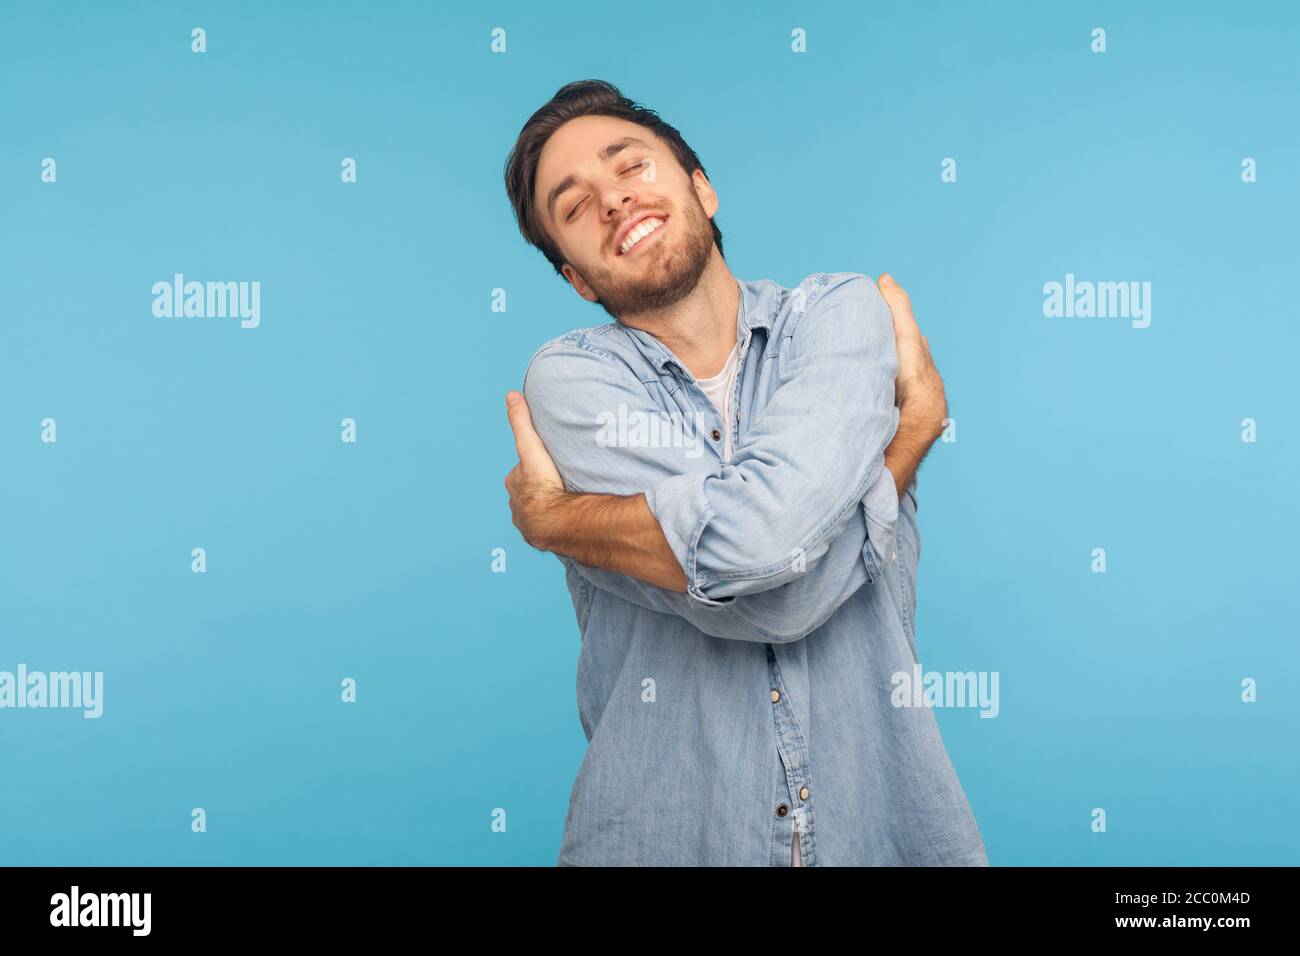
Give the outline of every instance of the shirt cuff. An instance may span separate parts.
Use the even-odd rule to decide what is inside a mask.
[[[706,597],[700,587],[698,561],[698,548],[700,537],[705,527],[715,514],[708,502],[703,487],[707,474],[695,473],[672,476],[657,483],[644,493],[649,507],[659,523],[671,549],[681,565],[687,581],[687,594],[700,603],[709,606],[722,606],[731,600],[717,600]]]
[[[874,582],[896,558],[896,535],[899,500],[895,478],[888,467],[882,467],[880,475],[868,490],[861,502],[867,529],[867,539],[863,547],[863,556],[869,582]]]

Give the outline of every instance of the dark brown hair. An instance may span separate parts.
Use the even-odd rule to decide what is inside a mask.
[[[690,175],[697,169],[707,174],[696,153],[685,141],[677,129],[661,119],[656,111],[640,106],[625,96],[612,84],[598,80],[582,80],[566,84],[524,124],[505,164],[505,185],[520,231],[527,242],[540,250],[560,275],[564,260],[537,213],[534,200],[536,170],[542,150],[552,134],[567,120],[590,115],[609,116],[629,121],[647,128],[668,145],[683,169]],[[723,249],[721,232],[715,217],[711,220],[714,241],[721,256]]]

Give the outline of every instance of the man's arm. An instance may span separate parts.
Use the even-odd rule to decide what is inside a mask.
[[[682,474],[660,481],[646,490],[646,498],[686,576],[688,594],[700,602],[715,601],[774,588],[796,579],[851,525],[845,519],[860,507],[868,520],[867,545],[861,550],[869,580],[874,580],[892,558],[898,500],[894,483],[884,468],[884,452],[898,425],[894,388],[899,366],[890,311],[873,281],[855,272],[813,276],[800,285],[800,305],[767,348],[780,353],[776,391],[741,437],[732,458],[711,475]]]
[[[596,423],[617,408],[625,420],[644,422],[660,414],[639,379],[607,353],[562,342],[548,344],[532,358],[524,386],[538,411],[537,424],[541,433],[533,428],[528,401],[514,392],[506,398],[520,462],[506,477],[513,520],[530,545],[543,545],[535,520],[562,498],[602,498],[615,505],[622,498],[642,497],[635,489],[692,468],[714,470],[698,435],[692,440],[651,448],[638,441],[612,442],[600,438]],[[811,618],[801,594],[821,595],[853,579],[849,593],[864,581],[861,552],[866,530],[862,529],[853,554],[841,553],[838,571],[844,582],[831,581],[823,588],[820,580],[837,572],[829,562],[821,562],[801,581],[764,593],[705,604],[680,591],[669,590],[628,575],[585,564],[557,552],[562,562],[599,588],[647,609],[681,617],[710,637],[777,644],[800,639],[825,620]],[[663,536],[656,522],[643,530]],[[857,579],[844,562],[858,565]],[[589,556],[601,561],[598,544]],[[853,543],[846,535],[842,540],[852,549]],[[617,533],[630,536],[624,527]]]
[[[551,488],[530,492],[521,490],[512,496],[517,525],[526,541],[536,548],[574,559],[582,564],[634,577],[673,592],[684,593],[687,589],[685,575],[643,493],[627,496],[593,493],[577,493]],[[530,415],[527,405],[516,392],[507,398],[512,422],[520,420],[518,427],[529,427],[523,417]]]
[[[831,543],[826,555],[795,580],[775,588],[707,603],[698,601],[685,593],[679,564],[664,542],[659,548],[659,559],[650,548],[633,551],[638,557],[627,557],[615,548],[612,552],[600,535],[613,533],[627,539],[649,534],[663,539],[658,523],[646,508],[626,509],[613,524],[606,523],[601,531],[584,532],[581,523],[570,526],[568,543],[547,547],[595,586],[647,609],[682,617],[704,633],[714,637],[771,643],[787,643],[801,639],[823,624],[843,602],[869,580],[862,551],[868,537],[863,514],[853,514],[847,520],[856,525],[856,533],[843,533]],[[644,495],[620,496],[558,492],[566,500],[597,500],[616,507],[644,501]],[[580,510],[566,519],[560,511],[552,512],[556,520],[582,522]],[[525,539],[538,548],[544,544],[533,531]],[[590,563],[583,563],[565,554],[565,550],[583,554]],[[641,522],[636,528],[614,527],[619,522]],[[610,565],[627,568],[632,574],[607,570]],[[527,414],[527,407],[521,399],[516,416]],[[582,539],[589,532],[596,539],[584,547]],[[667,565],[652,569],[649,562],[661,559]],[[897,520],[904,521],[904,510],[900,502]],[[663,579],[662,587],[647,581]],[[606,567],[594,566],[594,562],[606,562]],[[889,494],[896,488],[890,478]]]
[[[601,456],[593,467],[592,408],[575,418],[573,382],[557,381],[558,375],[530,376],[545,385],[539,397],[546,446],[532,428],[527,404],[519,401],[510,411],[522,462],[507,479],[515,521],[530,543],[569,558],[597,586],[652,609],[679,614],[714,636],[754,640],[794,640],[821,625],[850,594],[872,577],[865,572],[866,544],[873,519],[878,533],[884,516],[891,539],[898,498],[906,492],[919,461],[942,426],[943,398],[937,371],[926,379],[916,375],[920,356],[915,349],[922,341],[902,290],[885,277],[880,287],[890,305],[898,348],[898,396],[905,398],[896,437],[884,454],[885,464],[858,511],[851,513],[811,551],[801,555],[803,572],[787,583],[756,588],[747,594],[704,602],[682,594],[686,578],[643,494],[568,494],[545,449],[551,445],[571,487],[618,484],[631,466],[632,484],[643,486],[661,478],[664,454],[624,448],[616,459]],[[606,366],[594,354],[575,350],[563,370],[584,383],[581,394],[594,396],[596,406],[632,403],[632,414],[638,414],[637,389],[644,398],[644,387],[632,376],[633,389],[614,394],[589,386],[602,380]],[[925,391],[937,387],[938,403],[926,399]],[[908,385],[916,379],[925,389]]]
[[[587,565],[636,578],[680,594],[688,589],[685,575],[643,493],[625,496],[595,493],[571,493],[560,487],[525,488],[517,485],[516,523],[526,541],[541,550],[550,551]],[[900,414],[900,426],[885,453],[885,467],[890,473],[895,493],[900,501],[934,439],[923,421]],[[518,428],[531,428],[528,407],[517,393],[511,393],[507,406],[513,410],[517,401],[522,406],[511,415],[519,421]]]

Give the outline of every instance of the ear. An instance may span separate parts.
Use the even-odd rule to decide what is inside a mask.
[[[561,271],[564,276],[573,286],[579,295],[588,302],[596,302],[598,298],[597,292],[591,289],[573,267],[566,262],[561,267]]]
[[[698,198],[708,217],[712,219],[719,207],[719,198],[702,170],[696,169],[692,175],[693,184]]]

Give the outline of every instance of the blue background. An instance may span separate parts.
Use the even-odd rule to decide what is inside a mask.
[[[919,648],[925,669],[1000,672],[1001,713],[936,712],[994,864],[1294,864],[1300,861],[1294,487],[1297,464],[1294,418],[1298,17],[1292,4],[698,4],[162,3],[4,4],[0,82],[0,669],[104,671],[104,717],[65,710],[0,710],[0,862],[27,864],[553,864],[571,786],[585,748],[574,696],[579,637],[558,560],[527,548],[511,524],[501,479],[516,460],[502,402],[539,343],[572,327],[604,323],[518,235],[502,186],[502,163],[523,121],[566,81],[598,76],[662,113],[699,153],[718,192],[727,259],[736,276],[790,284],[815,271],[893,272],[909,291],[946,383],[958,441],[936,445],[920,474]],[[154,318],[151,285],[179,271],[195,280],[260,280],[262,326],[243,330],[235,320]],[[1070,272],[1082,279],[1152,281],[1152,321],[1044,318],[1042,286]],[[357,678],[359,703],[339,703],[342,678]],[[341,418],[358,420],[358,444],[339,441]],[[357,159],[358,183],[340,183],[341,158]],[[207,549],[208,573],[190,573],[191,548]],[[940,183],[942,158],[958,159],[958,182]],[[44,417],[58,420],[57,445],[39,441]],[[1258,680],[1258,703],[1240,702],[1242,678]],[[1108,53],[1089,51],[1094,26],[1107,29]],[[1242,184],[1240,161],[1257,159],[1259,182]],[[42,158],[57,159],[57,184],[40,182]],[[1106,548],[1108,573],[1090,572],[1092,548]],[[208,53],[190,52],[194,26],[207,29]],[[808,53],[790,52],[792,28],[807,30]],[[1242,418],[1258,420],[1258,443],[1241,442]],[[191,833],[191,808],[207,810],[208,832]],[[492,28],[507,29],[507,53],[490,52]],[[1106,808],[1108,832],[1091,832],[1091,808]],[[508,549],[508,573],[490,572],[496,547]],[[507,289],[508,312],[490,311],[496,287]],[[491,832],[495,807],[508,811],[507,832]]]

